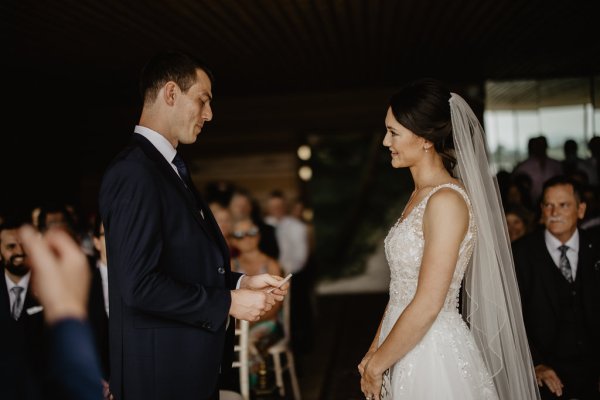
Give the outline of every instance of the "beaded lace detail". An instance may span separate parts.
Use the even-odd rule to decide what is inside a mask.
[[[414,348],[387,370],[383,377],[381,400],[446,399],[499,400],[491,377],[482,359],[473,337],[458,310],[458,299],[461,283],[472,256],[477,233],[470,201],[464,189],[455,184],[447,183],[435,187],[422,199],[404,219],[399,219],[390,230],[385,240],[385,253],[391,271],[390,298],[382,324],[379,341],[380,345],[391,331],[400,315],[415,295],[424,247],[424,242],[422,225],[424,213],[429,199],[434,193],[443,188],[451,188],[460,193],[466,202],[469,213],[469,223],[467,231],[461,243],[455,271],[442,310],[426,334]]]
[[[469,210],[469,227],[460,247],[457,264],[446,300],[442,311],[458,310],[458,299],[461,282],[471,257],[475,243],[476,233],[476,228],[469,199],[466,193],[459,185],[447,183],[435,187],[418,203],[404,219],[399,219],[389,232],[384,242],[386,256],[390,269],[391,276],[390,283],[390,304],[400,306],[408,304],[415,295],[424,246],[424,242],[422,225],[423,217],[429,198],[440,189],[447,187],[458,191],[464,198]]]

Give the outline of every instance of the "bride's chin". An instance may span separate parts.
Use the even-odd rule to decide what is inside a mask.
[[[397,168],[402,168],[403,166],[398,160],[392,159],[391,163],[392,167]]]

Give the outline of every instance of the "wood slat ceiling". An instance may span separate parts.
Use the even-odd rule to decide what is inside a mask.
[[[92,84],[101,91],[131,84],[144,60],[158,49],[181,48],[203,56],[215,72],[220,91],[232,94],[275,93],[395,85],[416,76],[433,75],[452,81],[472,81],[591,75],[598,72],[600,64],[600,44],[598,32],[599,1],[555,1],[403,0],[181,0],[174,1],[108,0],[11,0],[2,3],[0,17],[2,36],[8,44],[8,56],[3,63],[13,72],[52,79]]]

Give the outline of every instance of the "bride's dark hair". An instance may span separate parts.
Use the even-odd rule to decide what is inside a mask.
[[[396,120],[403,126],[419,136],[433,143],[435,149],[441,157],[447,170],[451,173],[456,165],[456,160],[452,135],[452,126],[449,101],[451,95],[449,89],[440,81],[430,78],[424,78],[407,84],[391,97],[389,104]]]

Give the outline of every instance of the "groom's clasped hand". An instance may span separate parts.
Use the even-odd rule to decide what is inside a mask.
[[[279,284],[284,278],[275,275],[265,274],[250,276],[242,276],[239,288],[231,291],[232,302],[231,302],[230,315],[237,319],[252,321],[257,321],[276,304],[277,301],[282,301],[287,294],[290,283],[286,283],[279,288]]]

